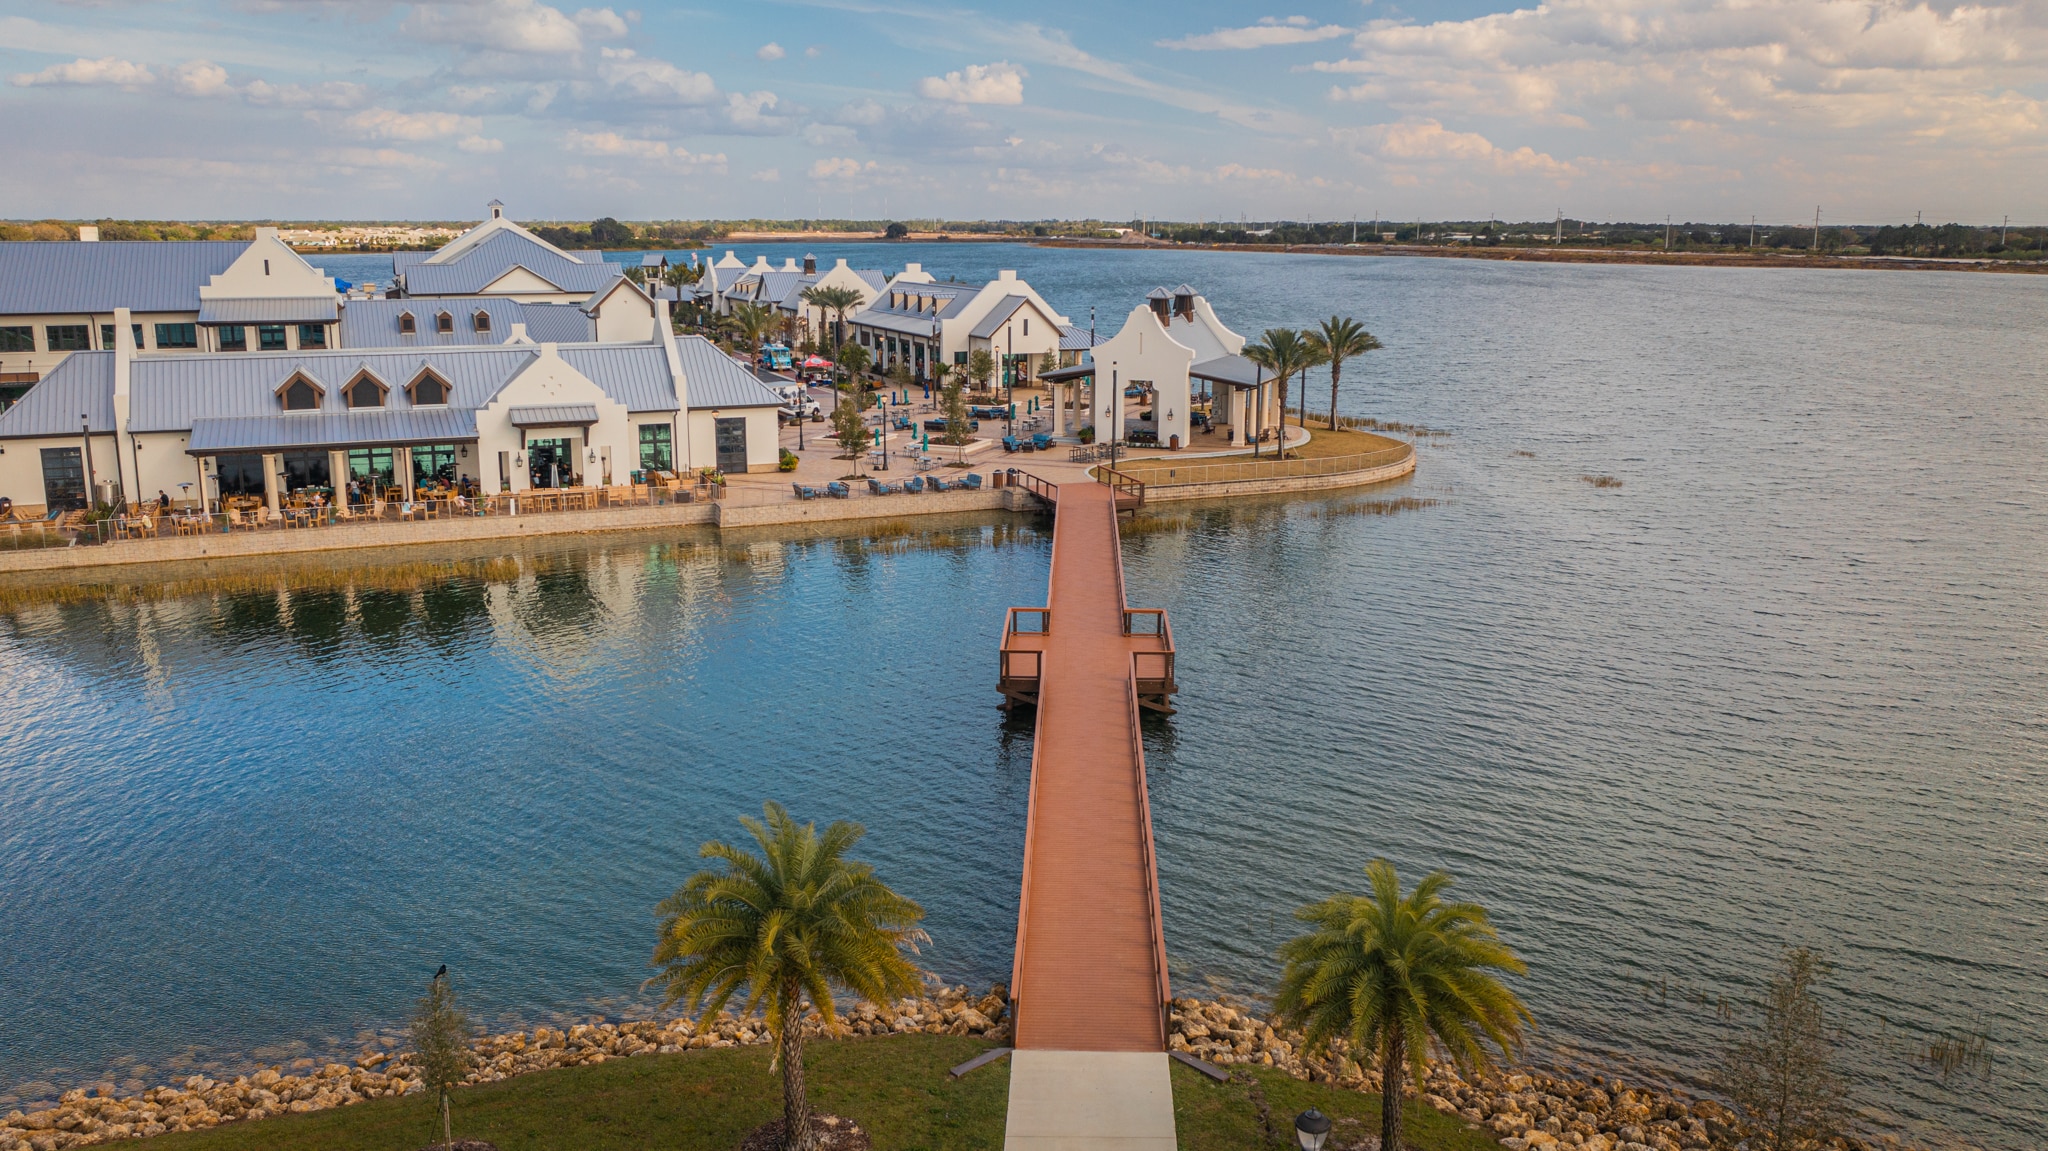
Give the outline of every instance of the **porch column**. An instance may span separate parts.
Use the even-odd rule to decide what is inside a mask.
[[[330,502],[336,506],[343,506],[347,501],[348,470],[346,450],[331,450],[328,452],[330,469],[330,485],[333,490],[330,494]]]
[[[414,498],[413,470],[411,456],[410,446],[394,449],[394,467],[398,474],[404,502],[411,502]]]
[[[281,457],[278,453],[262,455],[265,491],[265,500],[268,507],[273,513],[280,509],[279,486],[277,472],[281,464]]]

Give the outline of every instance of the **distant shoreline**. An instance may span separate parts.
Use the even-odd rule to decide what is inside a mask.
[[[1407,256],[1563,263],[1772,268],[1826,268],[1872,270],[1973,271],[2048,274],[2048,261],[2005,261],[1976,258],[1902,257],[1858,255],[1835,255],[1776,250],[1731,252],[1630,250],[1632,249],[1504,246],[1484,247],[1387,243],[1347,245],[1210,244],[1047,238],[1029,240],[1040,247],[1310,254],[1349,256]]]

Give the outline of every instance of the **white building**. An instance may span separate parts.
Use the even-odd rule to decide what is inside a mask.
[[[778,464],[777,396],[706,340],[670,335],[664,317],[658,338],[632,343],[535,341],[517,328],[506,342],[241,353],[139,353],[125,336],[129,313],[116,311],[116,349],[73,354],[0,418],[0,492],[24,512],[83,504],[88,492],[103,502],[153,500],[161,492],[182,503],[231,495],[260,496],[273,506],[295,488],[340,489],[352,482],[411,493],[419,483],[471,480],[487,491],[521,491],[530,487],[625,483],[643,469],[770,471]]]
[[[394,295],[407,298],[500,297],[527,303],[576,305],[597,319],[600,341],[635,341],[653,338],[657,312],[652,295],[625,277],[625,265],[604,260],[601,253],[570,253],[547,242],[504,216],[502,203],[493,200],[488,218],[436,251],[394,254]]]
[[[918,381],[933,379],[933,365],[944,362],[955,372],[965,373],[973,351],[989,351],[999,366],[992,386],[1025,385],[1058,363],[1068,318],[1058,313],[1012,270],[1001,270],[997,279],[980,286],[934,279],[914,262],[888,281],[886,290],[849,319],[850,338],[868,350],[874,371],[887,372],[901,365]]]
[[[1153,417],[1147,426],[1161,446],[1176,448],[1189,445],[1197,382],[1213,399],[1212,418],[1230,425],[1232,445],[1241,446],[1278,421],[1277,391],[1271,378],[1241,354],[1247,339],[1224,326],[1204,297],[1185,283],[1174,289],[1156,288],[1143,304],[1133,309],[1117,334],[1087,350],[1081,365],[1045,373],[1059,435],[1092,425],[1101,441],[1122,441],[1132,432],[1124,404],[1126,388],[1144,387]]]

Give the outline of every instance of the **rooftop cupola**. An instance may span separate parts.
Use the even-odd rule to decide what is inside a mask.
[[[807,253],[803,258],[803,274],[807,276],[814,276],[817,272],[817,264],[815,255]]]

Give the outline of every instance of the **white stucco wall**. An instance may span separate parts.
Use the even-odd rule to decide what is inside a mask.
[[[1178,434],[1181,446],[1189,444],[1190,368],[1197,358],[1196,352],[1171,335],[1149,306],[1140,305],[1130,313],[1119,333],[1092,350],[1097,382],[1094,418],[1101,428],[1104,407],[1113,405],[1116,418],[1121,419],[1123,388],[1137,381],[1149,382],[1155,390],[1155,414],[1162,447]],[[1121,437],[1127,429],[1120,425],[1102,438]]]
[[[746,419],[748,472],[773,472],[778,464],[780,443],[777,409],[773,407],[693,410],[688,415],[689,456],[687,466],[692,471],[715,466],[717,461],[715,426],[716,419],[741,417]]]
[[[637,434],[626,408],[612,399],[595,383],[560,358],[554,343],[537,344],[535,357],[477,414],[480,479],[486,490],[497,490],[499,452],[523,457],[522,430],[512,425],[509,409],[522,406],[564,404],[592,404],[600,417],[590,428],[526,429],[526,437],[533,439],[569,438],[578,454],[577,466],[587,484],[603,483],[604,459],[610,455],[613,483],[624,482],[634,465],[638,451]],[[525,490],[529,485],[527,470],[514,465],[510,478],[513,491]],[[595,463],[588,458],[593,450],[600,457]]]

